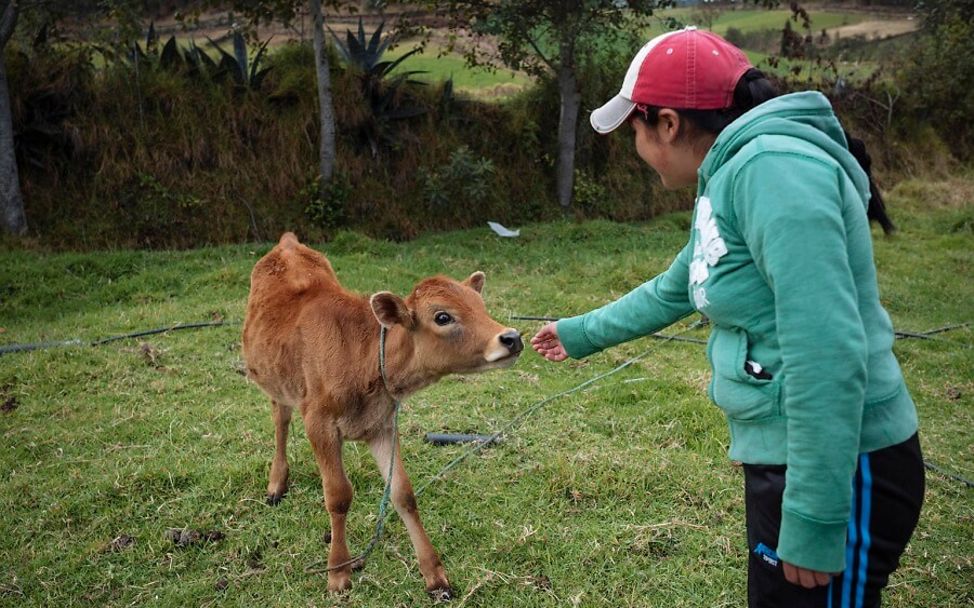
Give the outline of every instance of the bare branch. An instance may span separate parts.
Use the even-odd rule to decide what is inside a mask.
[[[542,51],[538,46],[536,42],[532,37],[525,35],[526,40],[533,49],[537,55],[542,61],[545,64],[553,71],[557,73],[557,68],[552,61],[547,58]]]

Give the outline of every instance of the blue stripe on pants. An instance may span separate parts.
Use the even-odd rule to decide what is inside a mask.
[[[861,542],[859,560],[859,569],[856,592],[856,607],[861,608],[863,604],[867,575],[868,553],[871,542],[869,529],[870,525],[871,493],[872,481],[870,467],[869,454],[862,454],[860,458],[860,469],[862,477],[862,507],[859,525],[861,537]]]
[[[848,524],[848,534],[846,550],[846,567],[843,575],[841,608],[851,608],[851,598],[852,582],[854,571],[854,548],[858,541],[858,536],[856,526],[856,516],[858,497],[857,487],[859,478],[858,472],[853,479],[853,489],[849,523]]]

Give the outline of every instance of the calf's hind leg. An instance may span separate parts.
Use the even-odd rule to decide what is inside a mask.
[[[390,459],[394,458],[391,499],[406,528],[417,555],[420,571],[425,580],[427,592],[437,599],[451,599],[452,590],[447,579],[444,568],[421,522],[415,497],[411,484],[403,465],[398,448],[398,434],[395,428],[388,426],[367,442],[385,482],[387,480],[390,467]],[[392,453],[395,448],[394,457]]]
[[[289,470],[286,452],[286,447],[291,417],[291,407],[272,400],[272,415],[275,426],[275,453],[272,461],[266,499],[269,506],[278,504],[287,490]]]

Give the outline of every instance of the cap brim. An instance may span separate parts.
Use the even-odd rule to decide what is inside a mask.
[[[621,95],[617,95],[606,103],[591,113],[590,120],[592,126],[599,134],[606,134],[618,128],[629,116],[637,104]]]

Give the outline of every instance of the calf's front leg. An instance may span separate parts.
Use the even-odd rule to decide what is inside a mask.
[[[325,504],[330,516],[331,530],[331,539],[328,564],[330,569],[349,560],[350,556],[346,540],[346,515],[353,499],[353,489],[344,471],[341,457],[342,449],[342,438],[337,428],[331,420],[319,414],[312,408],[308,408],[304,416],[306,433],[309,438],[318,464],[323,486]],[[351,563],[328,572],[328,590],[335,592],[345,591],[351,588]]]
[[[391,494],[392,501],[406,528],[417,555],[420,571],[424,578],[427,592],[437,599],[451,599],[452,591],[441,562],[421,522],[416,501],[412,487],[403,465],[398,449],[398,431],[390,425],[382,430],[367,443],[386,483],[390,468],[390,459],[394,458]]]

